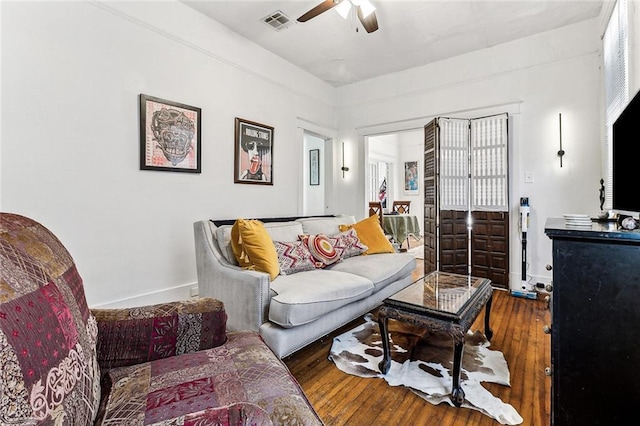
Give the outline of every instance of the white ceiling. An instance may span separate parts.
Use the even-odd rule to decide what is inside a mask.
[[[304,23],[300,23],[295,20],[323,0],[272,1],[260,0],[180,0],[189,6],[214,19],[241,35],[336,87],[411,68],[564,26],[598,16],[604,0],[415,0],[411,1],[391,0],[370,0],[375,7],[380,30],[369,34],[365,31],[353,13],[345,20],[334,10],[329,10]],[[279,10],[291,19],[292,25],[278,31],[262,22],[263,18]]]

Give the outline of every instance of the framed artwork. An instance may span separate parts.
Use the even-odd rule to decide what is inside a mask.
[[[273,185],[273,176],[272,163],[274,128],[266,125],[236,117],[235,120],[235,138],[234,183],[250,184]]]
[[[309,151],[309,161],[310,179],[309,181],[311,186],[319,185],[320,174],[319,165],[319,149],[313,149]]]
[[[404,193],[409,194],[418,194],[419,190],[419,176],[418,161],[410,161],[404,163]]]
[[[199,108],[146,95],[140,93],[140,169],[197,173],[201,173],[201,109]]]

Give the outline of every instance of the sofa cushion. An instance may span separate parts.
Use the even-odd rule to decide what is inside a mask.
[[[395,253],[391,254],[379,254],[364,256],[358,256],[350,258],[329,267],[331,272],[335,272],[339,271],[360,276],[372,281],[376,292],[390,284],[412,273],[416,265],[416,261],[413,255],[406,253]]]
[[[38,223],[26,217],[3,212],[0,217],[0,327],[0,424],[49,424],[92,425],[95,418],[100,398],[100,377],[96,353],[97,328],[95,319],[88,308],[83,289],[83,281],[69,253],[55,235]]]
[[[227,342],[226,327],[227,316],[223,302],[208,298],[198,298],[188,300],[149,305],[140,307],[96,309],[91,310],[97,322],[98,332],[97,352],[100,368],[105,369],[145,362],[219,346]]]
[[[313,257],[317,262],[318,267],[323,267],[337,262],[341,260],[344,249],[343,247],[334,248],[335,237],[333,241],[323,234],[319,234],[317,235],[300,235],[299,237],[302,243],[306,246]]]
[[[349,229],[354,229],[356,232],[359,238],[369,249],[364,254],[390,253],[394,253],[395,250],[385,235],[380,223],[377,215],[373,215],[354,224],[344,224],[339,226],[340,231],[345,231]]]
[[[327,217],[301,218],[295,221],[302,225],[303,231],[299,234],[308,234],[312,235],[319,234],[323,234],[329,236],[334,236],[340,232],[339,225],[348,224],[354,224],[356,219],[352,216],[345,216]]]
[[[268,273],[273,281],[278,275],[280,270],[278,262],[278,257],[272,240],[261,221],[238,219],[232,228],[231,235],[231,241],[233,252],[241,267],[262,272]]]
[[[336,250],[342,250],[341,259],[345,259],[362,254],[368,250],[368,247],[362,243],[354,229],[350,229],[329,238]]]
[[[109,370],[104,380],[108,391],[102,401],[99,420],[104,424],[169,424],[173,425],[196,424],[218,424],[211,420],[225,414],[230,405],[243,404],[246,415],[261,420],[260,410],[250,409],[250,405],[257,406],[266,412],[274,425],[322,425],[298,384],[286,367],[264,343],[256,332],[229,332],[227,344],[216,348],[136,365]]]
[[[278,257],[278,261],[281,275],[289,275],[295,273],[307,271],[316,269],[317,264],[314,258],[305,243],[301,241],[287,242],[283,242],[275,241],[274,243]]]
[[[332,270],[322,269],[281,277],[271,283],[272,295],[269,310],[269,320],[283,327],[288,328],[310,322],[334,310],[357,300],[363,299],[371,294],[374,289],[373,283],[369,279],[356,275]]]
[[[273,241],[289,242],[298,240],[298,235],[302,233],[302,224],[294,221],[286,221],[284,222],[271,222],[263,223],[265,229]],[[218,227],[214,227],[214,235],[222,253],[226,260],[231,264],[238,265],[238,262],[233,252],[231,242],[231,232],[233,225],[222,225]]]

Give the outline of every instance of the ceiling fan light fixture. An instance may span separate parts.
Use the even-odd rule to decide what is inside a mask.
[[[359,6],[362,13],[363,18],[367,18],[370,14],[374,12],[376,9],[368,0],[357,0],[360,4],[356,6]],[[356,3],[354,0],[354,4]]]
[[[342,0],[335,8],[336,11],[342,18],[347,19],[351,8],[351,3],[347,0]]]

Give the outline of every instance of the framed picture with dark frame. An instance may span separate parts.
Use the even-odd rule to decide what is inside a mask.
[[[201,109],[199,108],[142,94],[140,94],[140,169],[197,173],[201,173]]]
[[[320,181],[319,158],[319,149],[313,149],[309,151],[309,168],[310,176],[309,181],[310,185],[315,186],[320,184],[319,179]]]
[[[272,161],[273,155],[274,127],[236,117],[235,120],[235,126],[234,183],[269,185],[273,185],[273,166]]]

